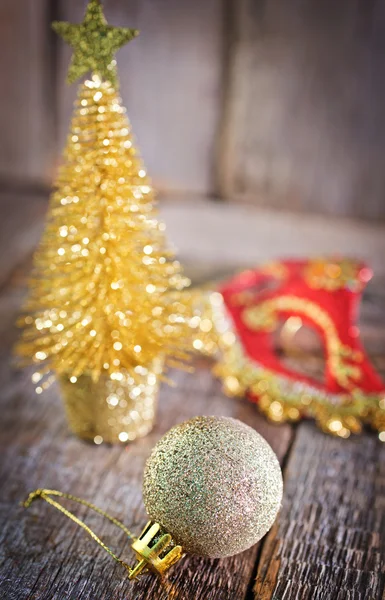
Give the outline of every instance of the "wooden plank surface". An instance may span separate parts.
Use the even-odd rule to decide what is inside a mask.
[[[10,352],[16,333],[13,326],[23,294],[29,261],[20,266],[31,247],[21,243],[29,217],[38,229],[37,209],[33,209],[16,237],[11,234],[17,220],[10,218],[3,221],[7,236],[0,225],[0,240],[6,239],[17,259],[1,277],[4,264],[0,262],[0,394],[1,413],[0,452],[0,597],[9,600],[108,600],[167,600],[341,600],[380,600],[384,591],[385,528],[384,515],[384,450],[372,432],[350,440],[338,440],[322,434],[309,422],[295,427],[269,425],[248,402],[225,398],[205,362],[199,362],[194,375],[175,373],[178,388],[162,388],[157,425],[150,436],[127,447],[95,447],[77,440],[68,431],[57,387],[38,397],[34,394],[29,371],[19,372],[12,365]],[[141,499],[141,479],[144,462],[156,440],[174,424],[197,414],[217,414],[230,415],[249,423],[266,437],[283,462],[285,483],[283,508],[273,529],[259,545],[236,557],[210,561],[194,557],[186,558],[170,572],[167,585],[150,576],[134,584],[129,583],[123,570],[77,527],[44,503],[37,503],[27,511],[18,506],[30,490],[40,486],[57,488],[88,498],[119,518],[134,532],[139,532],[146,519]],[[381,372],[385,372],[385,328],[384,289],[381,279],[376,279],[363,302],[361,330],[365,344]],[[122,532],[99,517],[76,507],[76,511],[120,556],[130,559],[130,543]],[[216,261],[210,274],[209,264],[202,273],[194,266],[195,277],[209,278],[220,270]],[[223,269],[230,268],[225,259]],[[28,241],[38,234],[37,228]]]
[[[379,1],[345,0],[291,0],[233,0],[234,18],[232,22],[232,51],[229,56],[225,112],[220,150],[219,175],[220,193],[230,199],[237,198],[257,204],[295,210],[385,219],[385,205],[382,192],[385,184],[385,122],[383,111],[385,96],[384,76],[385,4]]]
[[[385,590],[385,498],[383,489],[385,478],[385,446],[375,434],[366,434],[346,441],[326,436],[316,429],[314,424],[306,423],[299,426],[285,474],[285,491],[283,507],[277,524],[270,533],[265,543],[259,565],[254,592],[256,600],[309,600],[380,600]]]
[[[279,518],[265,540],[259,562],[253,591],[255,600],[381,600],[385,593],[385,444],[380,442],[376,433],[367,431],[362,435],[343,440],[324,435],[313,423],[305,422],[299,425],[295,433],[295,440],[288,454],[284,473],[285,487],[283,506]],[[361,308],[360,331],[363,342],[376,368],[384,380],[385,372],[385,322],[384,281],[376,280],[367,288]]]
[[[144,462],[158,438],[174,424],[198,414],[216,414],[236,417],[256,428],[267,439],[282,459],[291,440],[291,427],[285,426],[278,431],[260,416],[251,404],[234,401],[224,397],[206,365],[198,366],[196,373],[189,375],[176,373],[177,388],[162,388],[158,424],[150,436],[127,447],[95,447],[74,438],[68,431],[56,386],[43,396],[35,396],[28,374],[9,369],[9,348],[13,335],[5,324],[13,323],[20,298],[20,289],[12,288],[1,295],[1,320],[6,348],[2,347],[2,363],[1,396],[3,429],[0,450],[3,457],[0,484],[2,491],[0,541],[4,553],[1,564],[2,577],[0,596],[11,600],[38,599],[45,600],[70,598],[76,600],[113,598],[119,600],[174,597],[186,599],[229,600],[245,597],[252,577],[259,547],[229,559],[209,561],[195,557],[186,559],[172,572],[166,587],[153,577],[144,578],[134,585],[129,583],[124,572],[79,529],[45,504],[37,503],[27,512],[17,504],[35,487],[45,487],[67,491],[89,499],[124,521],[130,529],[139,532],[147,520],[141,499],[141,481]],[[91,513],[86,520],[101,537],[127,559],[130,555],[129,544],[123,533]],[[81,508],[78,514],[85,515]]]
[[[313,257],[342,255],[367,261],[374,271],[377,290],[385,289],[384,283],[379,280],[385,275],[385,224],[364,222],[357,220],[329,217],[320,215],[296,214],[252,206],[242,206],[230,203],[224,204],[196,198],[189,199],[178,196],[174,202],[160,203],[161,214],[167,225],[168,236],[177,247],[183,260],[206,269],[214,267],[219,272],[224,269],[240,269],[250,267],[272,259]]]

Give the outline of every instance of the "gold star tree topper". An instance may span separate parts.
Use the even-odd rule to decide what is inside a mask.
[[[114,27],[107,24],[100,0],[90,0],[88,4],[83,22],[79,24],[73,24],[66,22],[53,22],[52,27],[74,50],[67,78],[68,82],[72,83],[89,71],[95,73],[115,86],[117,82],[117,75],[114,60],[114,54],[120,48],[139,34],[138,30],[125,28]]]

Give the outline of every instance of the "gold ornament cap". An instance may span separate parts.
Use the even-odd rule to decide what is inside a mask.
[[[132,548],[136,555],[138,562],[136,566],[130,570],[129,579],[132,580],[136,578],[145,571],[151,571],[161,576],[171,567],[183,557],[183,550],[181,546],[176,544],[169,533],[164,532],[159,524],[149,521],[138,538],[132,543]]]

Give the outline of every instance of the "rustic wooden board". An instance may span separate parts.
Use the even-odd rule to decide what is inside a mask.
[[[166,587],[150,576],[133,585],[129,583],[123,570],[82,531],[44,503],[37,503],[28,512],[17,505],[35,487],[47,487],[68,491],[89,499],[124,521],[130,529],[139,532],[147,520],[141,499],[141,479],[144,462],[156,440],[174,424],[197,414],[213,414],[233,416],[251,424],[267,438],[282,459],[291,441],[292,430],[288,425],[278,429],[264,420],[250,404],[225,398],[206,365],[200,365],[194,375],[176,374],[177,388],[162,388],[158,424],[150,436],[128,447],[95,447],[77,440],[68,432],[57,389],[53,388],[43,396],[35,396],[28,375],[9,369],[9,346],[14,335],[4,323],[11,323],[20,300],[20,289],[3,293],[1,300],[2,339],[7,347],[2,347],[1,396],[3,429],[0,441],[0,449],[3,461],[0,477],[0,486],[2,490],[0,540],[2,549],[0,595],[8,600],[40,599],[51,600],[69,599],[80,600],[169,598],[219,600],[244,599],[251,583],[258,552],[258,547],[230,559],[209,561],[197,558],[186,559],[171,573]],[[105,541],[126,558],[130,557],[129,542],[121,532],[91,513],[86,520]],[[83,516],[86,512],[81,508],[77,513]]]
[[[162,388],[158,424],[150,436],[128,447],[95,447],[77,440],[68,432],[57,388],[39,397],[34,394],[28,371],[16,371],[11,365],[10,350],[16,335],[13,325],[24,290],[27,262],[19,268],[38,234],[45,203],[36,198],[36,205],[23,212],[19,234],[13,235],[19,221],[9,215],[0,226],[0,256],[8,250],[11,269],[6,260],[0,261],[0,393],[1,414],[0,451],[3,460],[0,469],[0,597],[9,600],[91,600],[102,599],[201,600],[291,600],[380,600],[384,589],[384,449],[370,433],[347,441],[331,438],[321,433],[309,422],[295,428],[270,426],[249,403],[225,398],[205,362],[200,362],[194,375],[176,374],[178,388]],[[156,440],[173,424],[197,414],[221,414],[234,416],[252,425],[268,439],[285,465],[284,505],[275,527],[258,546],[234,558],[209,561],[196,558],[186,559],[172,571],[166,585],[151,577],[134,584],[129,583],[122,568],[90,540],[85,533],[44,503],[36,503],[28,512],[18,505],[30,491],[39,486],[58,488],[90,499],[125,522],[135,532],[139,532],[146,519],[141,499],[141,476],[144,462]],[[361,329],[366,346],[381,372],[385,371],[384,287],[379,277],[369,289],[363,304]],[[126,559],[130,558],[130,543],[119,529],[83,509],[72,506],[115,551]],[[206,264],[205,270],[194,269],[195,278],[211,278]],[[3,205],[10,209],[15,204],[10,196]],[[34,226],[24,241],[29,219]],[[215,259],[213,273],[220,273],[219,263]],[[230,267],[226,259],[222,265],[223,272]]]
[[[34,194],[21,191],[0,191],[0,212],[1,216],[0,225],[0,288],[5,285],[14,270],[25,262],[26,256],[30,255],[39,240],[43,228],[44,218],[47,206],[47,194],[38,192]]]
[[[259,562],[254,589],[254,600],[381,600],[385,592],[385,447],[374,432],[366,432],[359,437],[343,440],[324,435],[311,423],[302,423],[297,428],[294,442],[288,455],[284,472],[285,486],[283,506],[279,518],[265,540]],[[365,294],[361,312],[361,337],[380,374],[385,378],[385,310],[383,281],[377,279]]]
[[[384,74],[385,6],[382,2],[355,0],[310,0],[306,2],[299,0],[233,0],[232,51],[229,55],[225,113],[223,123],[219,176],[221,194],[230,199],[239,198],[257,204],[297,210],[384,219],[385,209],[382,190],[385,184],[385,121],[383,111],[385,97]]]
[[[312,424],[306,423],[299,427],[285,474],[285,491],[283,507],[277,524],[268,536],[263,548],[254,589],[255,600],[381,600],[385,589],[385,498],[383,485],[385,478],[385,447],[373,433],[347,440],[339,440],[323,434]]]
[[[385,274],[385,224],[364,222],[358,220],[340,219],[319,215],[295,214],[288,211],[275,211],[253,206],[243,206],[233,203],[220,203],[207,201],[197,198],[190,199],[180,196],[173,202],[161,204],[161,214],[167,225],[167,233],[180,252],[183,260],[207,269],[217,270],[219,274],[229,267],[239,269],[251,267],[273,259],[314,257],[340,255],[366,260],[374,270],[374,284],[377,290],[385,289],[385,284],[378,279]]]
[[[50,17],[49,0],[2,0],[0,4],[0,78],[2,85],[0,120],[1,139],[0,150],[0,179],[8,181],[49,181],[52,171],[52,150],[54,146],[54,119],[53,86],[50,78],[53,54],[50,45],[50,34],[49,23]]]

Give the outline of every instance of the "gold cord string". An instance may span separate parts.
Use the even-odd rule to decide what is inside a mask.
[[[131,570],[128,564],[118,557],[114,553],[84,522],[49,496],[55,496],[68,499],[83,505],[104,517],[125,532],[128,537],[134,540],[138,539],[121,522],[93,504],[87,501],[72,495],[55,490],[43,489],[38,489],[29,494],[28,498],[21,504],[27,509],[35,499],[42,499],[61,512],[70,519],[85,530],[94,540],[98,544],[117,562],[121,564],[130,574]]]

